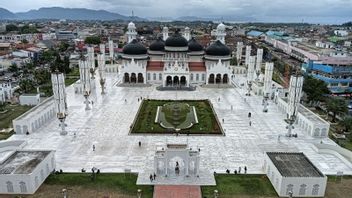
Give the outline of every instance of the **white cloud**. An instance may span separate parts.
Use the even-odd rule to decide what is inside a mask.
[[[47,7],[56,6],[77,8],[81,7],[93,9],[103,9],[122,14],[129,15],[133,10],[136,15],[144,17],[160,17],[195,16],[230,16],[253,17],[259,20],[287,18],[294,19],[308,17],[319,17],[323,18],[330,17],[337,17],[352,18],[352,0],[10,0],[0,0],[0,6],[15,12],[22,11],[26,11],[30,9],[37,9],[41,7]]]

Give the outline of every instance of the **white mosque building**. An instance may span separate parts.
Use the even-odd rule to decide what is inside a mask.
[[[123,47],[122,64],[120,69],[120,73],[123,77],[123,83],[130,83],[159,84],[165,87],[176,86],[188,87],[192,84],[229,84],[232,73],[232,69],[230,67],[231,51],[225,44],[225,30],[226,26],[222,23],[218,25],[216,32],[216,41],[210,45],[205,49],[193,38],[191,38],[190,29],[186,27],[182,36],[177,30],[174,34],[170,35],[167,27],[163,27],[163,38],[159,38],[150,45],[148,49],[138,42],[136,38],[137,34],[135,24],[131,22],[128,26],[127,36],[128,40],[128,44]]]

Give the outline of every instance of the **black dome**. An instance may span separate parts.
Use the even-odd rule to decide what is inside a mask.
[[[161,40],[163,39],[159,37],[156,41],[155,41],[149,46],[149,50],[156,51],[163,51],[165,46],[165,44],[163,40]]]
[[[188,43],[189,51],[201,51],[203,50],[203,46],[198,43],[193,37]]]
[[[218,40],[216,42],[212,44],[206,49],[206,53],[207,55],[218,56],[226,56],[230,55],[230,49],[228,47]]]
[[[124,46],[122,51],[123,51],[124,54],[133,55],[140,55],[145,54],[147,53],[147,49],[140,43],[135,39],[133,40],[128,44]]]
[[[166,39],[165,46],[174,47],[187,47],[188,45],[188,43],[186,39],[177,31],[175,33]]]

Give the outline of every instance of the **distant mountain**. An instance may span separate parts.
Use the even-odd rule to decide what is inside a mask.
[[[221,22],[219,21],[228,22],[244,22],[253,21],[257,21],[256,19],[252,17],[236,16],[210,16],[206,17],[190,16],[181,16],[174,20],[187,21],[208,21]]]
[[[16,15],[8,10],[3,8],[0,8],[0,20],[3,19],[12,19],[16,17]]]
[[[177,18],[176,19],[176,20],[185,21],[209,21],[209,19],[195,16],[182,16]]]
[[[131,20],[135,21],[139,21],[146,20],[138,17],[130,17],[106,11],[107,10],[96,10],[81,8],[73,8],[51,7],[47,8],[41,8],[37,10],[31,10],[27,12],[12,13],[5,9],[0,8],[0,19],[15,19],[22,20],[45,19],[57,19],[80,20],[122,20],[127,21]]]

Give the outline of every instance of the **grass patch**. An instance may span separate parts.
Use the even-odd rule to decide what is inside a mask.
[[[57,185],[68,186],[73,189],[77,188],[90,189],[98,189],[102,191],[106,190],[108,191],[115,190],[122,193],[126,195],[136,195],[137,189],[141,189],[144,197],[152,197],[153,193],[153,186],[137,186],[136,183],[137,178],[137,174],[130,174],[108,173],[104,173],[98,174],[95,181],[91,181],[91,173],[69,173],[65,174],[51,175],[43,182],[47,185]]]
[[[270,182],[268,178],[264,175],[248,175],[240,174],[242,175],[226,174],[216,174],[215,177],[218,186],[201,187],[203,197],[213,197],[214,190],[217,189],[220,197],[234,197],[244,195],[248,195],[256,197],[270,197],[277,196],[276,192]]]
[[[0,113],[0,130],[6,128],[11,128],[12,126],[12,120],[13,120],[27,111],[33,107],[24,105],[23,106],[19,105],[14,105],[16,106],[10,105],[6,105],[4,109],[8,111],[5,113]]]
[[[0,140],[6,140],[7,139],[14,134],[13,130],[12,132],[6,133],[0,133]]]
[[[65,85],[68,86],[69,86],[74,83],[78,80],[80,79],[76,77],[69,77],[71,78],[66,78],[65,81]]]
[[[136,120],[133,126],[132,125],[131,133],[138,133],[142,134],[151,133],[151,134],[156,133],[175,133],[174,129],[166,129],[160,126],[159,123],[154,123],[158,106],[163,106],[165,103],[174,102],[174,100],[143,100],[139,112],[136,116]],[[183,134],[222,134],[222,131],[208,100],[183,100],[178,102],[183,102],[195,107],[198,119],[198,123],[193,125],[191,128],[178,131],[178,133]]]

